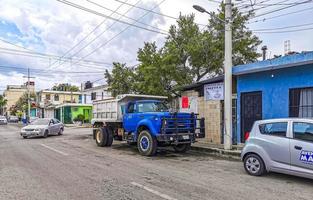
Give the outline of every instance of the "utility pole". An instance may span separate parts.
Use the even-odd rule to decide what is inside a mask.
[[[225,50],[224,71],[224,83],[225,87],[224,108],[224,149],[230,150],[232,147],[232,7],[231,0],[225,0]]]
[[[28,78],[27,86],[28,96],[28,118],[27,119],[29,123],[30,117],[30,91],[29,87],[30,83],[30,70],[28,66],[28,76],[27,74]]]
[[[26,84],[27,88],[27,99],[28,103],[27,118],[27,122],[29,122],[30,118],[30,87],[29,89],[30,85],[30,78],[36,78],[34,77],[30,77],[30,70],[28,66],[27,71],[27,76],[22,76],[25,78],[27,78],[27,86]]]
[[[232,148],[232,5],[231,0],[224,0],[225,8],[225,20],[221,19],[213,15],[202,7],[198,5],[193,5],[193,8],[202,13],[206,13],[215,18],[225,25],[225,35],[224,66],[224,149],[229,150]]]

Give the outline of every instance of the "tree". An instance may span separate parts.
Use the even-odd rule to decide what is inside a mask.
[[[108,72],[105,73],[106,79],[109,86],[109,90],[114,97],[120,94],[134,93],[134,68],[130,68],[125,65],[127,64],[123,64],[116,62],[113,63],[113,68],[111,74]],[[109,79],[107,78],[110,77]]]
[[[67,91],[76,92],[80,90],[79,87],[73,85],[73,86],[70,84],[66,83],[62,83],[57,85],[56,85],[52,87],[52,90],[57,91]]]
[[[11,108],[11,114],[14,115],[19,112],[27,112],[28,108],[28,94],[26,93],[24,93],[18,100],[13,108]],[[34,93],[30,93],[30,99],[34,101],[36,101],[36,94]]]
[[[5,107],[7,103],[7,99],[5,99],[3,95],[0,95],[0,114],[3,115],[4,113],[4,107]]]
[[[262,54],[257,53],[257,48],[262,42],[257,36],[253,35],[252,31],[249,30],[246,25],[250,17],[254,15],[253,11],[246,14],[242,14],[237,8],[233,7],[232,12],[233,19],[232,26],[233,50],[233,66],[237,65],[244,64],[256,61]],[[221,66],[223,65],[224,53],[224,24],[219,21],[218,18],[225,19],[225,5],[222,3],[218,12],[219,13],[212,12],[207,31],[211,33],[215,42],[216,40],[216,46],[215,51],[216,55],[219,55],[217,61]]]

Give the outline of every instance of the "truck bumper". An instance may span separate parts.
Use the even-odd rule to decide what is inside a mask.
[[[193,133],[177,133],[173,134],[161,134],[156,136],[158,142],[162,142],[174,144],[183,144],[194,143],[196,138],[199,138],[200,135]]]

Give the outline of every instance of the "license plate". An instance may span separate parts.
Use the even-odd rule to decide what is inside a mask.
[[[189,139],[189,135],[184,135],[182,136],[184,140],[185,140]]]

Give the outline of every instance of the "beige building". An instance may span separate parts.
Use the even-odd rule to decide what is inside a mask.
[[[42,90],[37,93],[37,103],[40,108],[40,111],[39,116],[42,117],[54,117],[54,110],[55,106],[66,103],[80,103],[81,101],[81,92],[60,91],[46,90]]]
[[[5,108],[4,109],[6,114],[9,115],[10,115],[10,109],[15,106],[16,103],[23,94],[27,93],[28,90],[28,84],[30,92],[35,92],[35,83],[31,81],[30,80],[29,84],[27,82],[23,85],[7,85],[7,87],[3,94],[4,96],[7,100],[7,104]]]
[[[184,87],[179,100],[179,110],[182,112],[193,112],[199,114],[199,118],[205,118],[205,141],[216,144],[223,144],[223,97],[224,93],[223,86],[223,76],[219,76],[217,77],[198,82]],[[233,120],[235,123],[235,112],[233,111],[234,115]],[[234,87],[233,91],[235,91],[235,86],[233,83]],[[235,95],[233,101],[235,101]],[[234,102],[234,106],[236,105]]]

